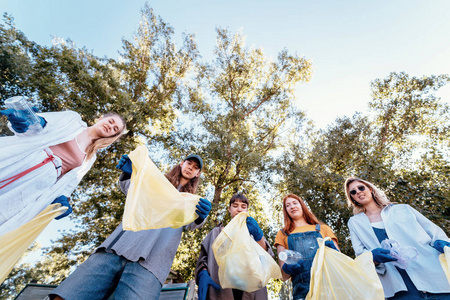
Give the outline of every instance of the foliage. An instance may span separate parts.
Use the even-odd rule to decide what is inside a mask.
[[[349,239],[347,222],[352,212],[345,208],[346,202],[343,186],[345,179],[350,176],[356,176],[370,181],[384,190],[392,202],[409,203],[447,232],[450,232],[448,191],[449,165],[448,148],[449,138],[447,129],[449,125],[448,106],[435,97],[433,92],[448,82],[450,78],[446,75],[415,78],[403,73],[391,73],[388,78],[373,80],[372,85],[372,101],[370,105],[374,114],[372,119],[359,113],[350,118],[346,117],[339,118],[325,130],[317,131],[310,128],[303,134],[310,137],[311,142],[303,143],[295,139],[275,165],[282,176],[277,188],[284,193],[289,191],[300,195],[319,218],[332,227],[338,237],[341,250],[350,256],[354,255]],[[280,205],[275,212],[282,210]]]
[[[6,16],[5,25],[0,26],[0,37],[5,43],[0,44],[0,60],[1,72],[8,76],[0,91],[2,102],[9,96],[20,94],[30,96],[42,111],[56,111],[70,109],[77,111],[88,124],[93,125],[95,116],[107,111],[116,111],[127,120],[128,133],[121,141],[98,153],[97,162],[84,178],[81,184],[72,197],[74,212],[71,216],[77,224],[76,230],[66,233],[51,247],[46,250],[48,256],[35,267],[43,270],[34,278],[44,283],[58,283],[66,277],[71,267],[83,261],[96,245],[102,242],[120,222],[123,211],[124,196],[118,189],[116,182],[119,174],[115,167],[122,154],[130,152],[142,138],[151,139],[165,131],[169,130],[174,119],[173,98],[177,91],[179,85],[197,56],[196,46],[192,36],[185,34],[182,47],[178,49],[173,41],[173,29],[154,14],[149,7],[145,6],[142,11],[142,16],[138,32],[133,41],[124,41],[124,53],[119,61],[98,58],[84,49],[78,49],[68,41],[64,41],[50,47],[39,46],[27,40],[24,34],[15,28],[11,17]],[[14,286],[4,287],[13,293]],[[20,272],[11,276],[21,276]],[[28,277],[18,277],[25,281]]]
[[[155,150],[152,154],[162,169],[191,153],[198,153],[205,161],[199,193],[213,200],[213,209],[203,230],[185,232],[172,268],[181,273],[185,280],[192,278],[201,242],[208,232],[221,221],[225,224],[231,219],[227,211],[229,198],[236,192],[244,193],[250,200],[250,213],[261,226],[271,245],[283,222],[281,199],[288,191],[300,195],[319,219],[331,226],[339,240],[339,246],[344,253],[353,256],[347,225],[351,212],[347,206],[342,184],[347,176],[357,176],[373,182],[385,191],[392,201],[410,204],[450,234],[449,155],[449,108],[433,94],[450,80],[448,75],[412,77],[404,73],[392,73],[384,79],[377,79],[372,82],[371,114],[358,113],[340,118],[323,130],[317,130],[293,104],[295,87],[311,78],[311,62],[283,49],[273,62],[261,50],[247,47],[242,33],[232,34],[225,29],[217,29],[217,41],[212,62],[201,62],[193,36],[184,34],[182,45],[178,50],[173,40],[174,30],[145,5],[138,31],[132,40],[123,40],[123,52],[119,60],[96,57],[86,49],[77,48],[71,41],[61,41],[47,48],[28,40],[14,25],[12,17],[5,14],[4,24],[0,24],[0,105],[8,97],[20,94],[30,96],[41,111],[76,110],[90,126],[103,112],[113,110],[125,116],[129,130],[126,137],[100,153],[94,168],[87,174],[73,196],[74,212],[71,217],[78,225],[73,231],[67,232],[45,251],[45,257],[34,266],[23,264],[17,266],[1,286],[0,297],[11,297],[32,279],[45,283],[59,283],[98,245],[114,230],[121,220],[125,198],[115,185],[118,175],[115,166],[121,155],[129,152],[142,141]],[[276,279],[270,283],[271,293],[287,299],[293,287]],[[0,134],[7,134],[4,126]]]

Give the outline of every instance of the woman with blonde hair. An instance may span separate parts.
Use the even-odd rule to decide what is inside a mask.
[[[330,227],[320,223],[316,216],[309,210],[303,200],[298,196],[294,194],[288,194],[283,199],[284,228],[278,232],[275,241],[275,246],[279,254],[287,249],[296,251],[301,253],[302,258],[297,264],[287,264],[282,261],[278,261],[282,270],[283,280],[292,279],[293,289],[293,300],[305,299],[309,291],[310,281],[310,271],[314,257],[318,248],[317,238],[331,237],[332,241],[325,241],[326,246],[333,248],[337,250],[337,239]]]
[[[357,256],[370,250],[373,255],[373,259],[387,299],[450,299],[450,286],[438,259],[439,254],[443,252],[443,248],[450,245],[450,241],[442,229],[437,226],[409,205],[403,204],[394,204],[389,201],[383,192],[370,182],[357,178],[351,177],[346,180],[344,186],[348,204],[353,210],[354,214],[348,222],[353,248]],[[393,239],[402,246],[411,246],[416,248],[418,252],[417,259],[411,261],[405,270],[395,266],[390,262],[398,260],[391,256],[389,250],[381,248],[381,242],[386,239]]]
[[[9,123],[9,127],[16,135],[0,137],[0,208],[0,235],[10,231],[26,223],[32,219],[51,203],[60,203],[69,209],[57,219],[67,216],[72,210],[68,200],[83,177],[92,166],[96,158],[96,152],[108,146],[117,140],[126,131],[126,125],[124,119],[116,113],[109,113],[100,118],[94,125],[89,127],[82,120],[79,114],[73,111],[50,112],[38,114],[43,129],[38,132],[31,132],[28,121],[15,115],[12,109],[0,111],[0,114],[7,116]]]

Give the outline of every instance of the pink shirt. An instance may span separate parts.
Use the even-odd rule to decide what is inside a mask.
[[[49,147],[53,152],[57,156],[61,159],[62,163],[62,172],[61,176],[73,169],[77,167],[81,166],[86,156],[85,152],[81,150],[77,142],[76,138],[70,141]]]

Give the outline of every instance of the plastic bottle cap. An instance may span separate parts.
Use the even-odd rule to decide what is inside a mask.
[[[288,257],[288,255],[284,252],[280,252],[279,255],[279,259],[283,261],[286,261]]]

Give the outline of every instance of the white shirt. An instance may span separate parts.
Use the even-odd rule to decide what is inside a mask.
[[[381,217],[383,221],[388,237],[397,241],[403,246],[412,246],[416,248],[419,254],[418,259],[412,262],[406,270],[405,270],[418,290],[433,293],[450,293],[450,286],[438,259],[440,253],[432,246],[436,240],[450,241],[442,229],[437,226],[409,205],[403,204],[385,206],[381,212]],[[362,212],[350,218],[348,225],[354,250],[357,256],[372,249],[381,247],[380,243],[377,238],[368,217]],[[407,289],[397,269],[390,263],[382,263],[376,267],[379,277],[384,289],[385,297],[392,297],[397,292]]]

